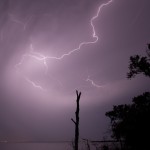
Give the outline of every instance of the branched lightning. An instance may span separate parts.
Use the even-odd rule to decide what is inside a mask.
[[[26,30],[26,27],[29,22],[32,18],[34,16],[31,16],[27,19],[25,23],[15,18],[16,17],[12,14],[9,14],[10,18],[10,20],[12,20],[14,22],[19,24],[23,26],[23,30]]]
[[[30,83],[33,87],[38,88],[44,91],[46,91],[43,87],[37,84],[31,80],[29,78],[25,77],[25,80]]]
[[[30,57],[39,61],[42,61],[46,69],[46,73],[48,68],[47,60],[49,59],[53,59],[60,60],[67,56],[68,56],[75,52],[80,50],[82,46],[92,44],[97,43],[97,42],[99,39],[98,34],[97,36],[94,24],[94,21],[98,18],[101,11],[103,7],[107,6],[108,5],[114,1],[112,0],[110,0],[105,3],[101,4],[98,8],[98,9],[95,15],[90,19],[90,23],[92,30],[92,38],[95,40],[91,41],[85,41],[80,43],[77,48],[74,49],[66,53],[65,53],[58,57],[52,56],[45,56],[42,54],[34,51],[33,45],[31,43],[30,48],[31,51],[27,54],[24,54],[22,57],[22,58],[19,63],[15,65],[15,67],[19,72],[19,66],[24,62],[26,57]],[[44,89],[39,85],[38,85],[27,77],[24,77],[26,81],[27,81],[33,85],[33,87],[39,88],[40,89]],[[21,21],[17,20],[12,16],[11,15],[11,19],[15,22],[23,25],[25,30],[26,25],[29,21],[31,18],[28,20],[26,24],[22,23]],[[94,83],[95,82],[88,77],[86,81],[91,82],[92,85],[98,88],[102,86],[100,86],[98,85]]]
[[[101,88],[104,87],[97,84],[91,79],[90,78],[88,75],[88,79],[87,77],[86,81],[91,83],[91,85],[97,88]]]

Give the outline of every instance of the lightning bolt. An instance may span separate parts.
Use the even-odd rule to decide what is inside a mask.
[[[13,14],[9,14],[10,20],[12,20],[14,22],[19,24],[23,26],[23,30],[26,30],[26,27],[28,23],[29,23],[33,16],[31,16],[27,19],[25,23],[24,23],[21,21],[17,19],[16,18]]]
[[[81,50],[82,46],[92,44],[97,43],[97,42],[99,39],[98,34],[97,36],[94,24],[94,21],[98,18],[101,11],[103,7],[107,6],[108,5],[114,1],[112,0],[110,0],[105,3],[104,3],[99,6],[97,11],[95,15],[90,19],[90,23],[92,30],[92,38],[95,40],[91,41],[85,41],[80,43],[77,48],[73,49],[70,51],[61,55],[60,57],[50,56],[45,56],[42,54],[34,51],[33,45],[31,43],[30,48],[31,49],[30,53],[26,54],[23,55],[22,58],[19,63],[15,65],[15,67],[19,72],[19,66],[22,65],[23,61],[25,61],[25,58],[28,57],[33,57],[31,58],[35,59],[39,61],[42,61],[46,69],[46,73],[48,69],[48,68],[47,60],[49,59],[53,59],[60,60],[67,56],[71,55],[72,54],[77,51]],[[43,88],[39,85],[38,85],[34,82],[28,78],[26,77],[24,77],[26,81],[28,81],[33,87],[38,88],[43,90]],[[86,81],[91,82],[92,85],[98,88],[102,87],[98,85],[94,83],[95,82],[88,77]],[[14,22],[22,24],[25,26],[26,25],[21,22],[17,20],[12,16],[11,18]]]
[[[90,76],[88,76],[88,79],[87,77],[86,81],[91,83],[91,85],[97,88],[101,88],[104,87],[97,84],[91,79],[90,80]]]
[[[17,72],[21,74],[21,72],[19,70],[19,66],[21,66],[25,60],[27,58],[25,57],[30,57],[39,61],[42,61],[46,68],[45,74],[47,71],[48,67],[46,61],[45,56],[39,53],[35,52],[34,51],[33,45],[31,43],[30,47],[30,51],[31,49],[30,54],[24,54],[22,57],[21,61],[17,64],[16,63],[15,67],[17,71]],[[34,87],[44,91],[46,90],[41,86],[36,83],[28,78],[27,76],[22,75],[24,79]]]
[[[37,84],[31,80],[29,78],[25,77],[25,80],[30,83],[33,87],[40,89],[44,91],[46,91],[43,87]]]

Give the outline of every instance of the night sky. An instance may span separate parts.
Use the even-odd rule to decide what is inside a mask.
[[[76,98],[76,89],[82,92],[80,104],[80,137],[95,140],[99,140],[108,135],[110,119],[105,117],[105,112],[111,110],[114,105],[130,103],[133,97],[150,90],[150,80],[142,75],[138,75],[134,79],[128,80],[127,76],[129,61],[129,57],[136,54],[145,55],[146,48],[146,44],[150,42],[150,0],[61,0],[0,0],[0,95],[0,139],[5,140],[14,140],[18,139],[35,140],[70,140],[74,138],[74,125],[70,118],[75,118]]]

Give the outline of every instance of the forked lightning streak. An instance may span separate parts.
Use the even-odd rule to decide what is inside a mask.
[[[94,21],[98,18],[103,7],[107,6],[108,5],[114,1],[112,0],[110,0],[105,3],[101,4],[98,8],[97,13],[96,11],[96,15],[95,15],[90,19],[90,23],[92,30],[92,36],[94,40],[93,41],[81,42],[78,46],[78,47],[72,50],[67,53],[62,54],[60,57],[50,56],[45,56],[42,54],[35,51],[34,50],[33,46],[31,43],[30,50],[31,50],[28,54],[24,54],[22,57],[21,61],[17,64],[16,63],[15,68],[16,68],[18,72],[19,70],[19,66],[24,62],[26,57],[32,57],[30,58],[35,59],[39,61],[43,62],[43,63],[45,67],[47,73],[48,66],[47,61],[49,59],[53,59],[60,60],[67,56],[68,56],[75,52],[80,50],[83,45],[87,45],[96,43],[99,39],[99,37],[97,36],[94,24]],[[26,81],[30,83],[33,87],[38,88],[44,90],[42,87],[43,86],[38,85],[33,81],[28,78],[30,77],[24,77]],[[86,81],[92,82],[91,83],[94,87],[98,87],[96,88],[102,87],[94,83],[94,81],[88,78],[87,79]]]

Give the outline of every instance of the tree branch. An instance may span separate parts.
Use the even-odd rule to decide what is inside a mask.
[[[72,117],[71,119],[76,126],[76,123]]]

